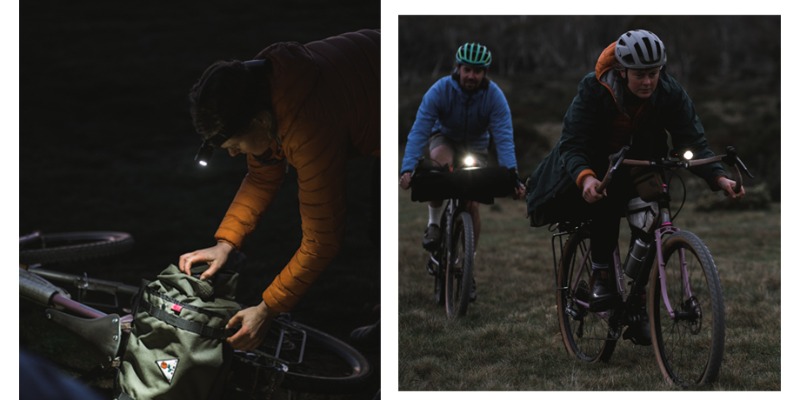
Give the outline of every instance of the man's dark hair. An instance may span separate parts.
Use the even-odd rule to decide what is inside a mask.
[[[248,67],[242,61],[218,61],[207,68],[192,88],[189,96],[191,104],[190,110],[195,129],[205,140],[221,132],[225,137],[232,137],[241,134],[259,112],[271,109],[270,92],[265,68]]]

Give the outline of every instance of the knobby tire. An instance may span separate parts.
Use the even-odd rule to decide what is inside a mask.
[[[20,244],[20,263],[25,265],[82,261],[118,255],[126,252],[132,248],[134,242],[131,235],[124,232],[102,231],[87,231],[81,232],[46,233],[31,241]]]
[[[710,252],[703,242],[694,234],[682,230],[664,240],[663,250],[665,265],[665,288],[662,287],[660,268],[652,268],[649,285],[651,292],[648,298],[648,310],[657,362],[666,380],[674,384],[688,388],[714,382],[717,378],[721,367],[724,350],[725,332],[725,321],[724,302],[718,272]],[[678,318],[671,318],[666,310],[661,290],[665,290],[673,309],[680,313]],[[682,253],[686,261],[686,276],[681,272],[680,263]],[[683,282],[688,282],[691,289],[691,297],[687,293]]]
[[[450,241],[449,246],[449,256],[447,261],[446,284],[446,311],[449,318],[461,317],[465,315],[470,301],[469,295],[471,288],[473,276],[474,256],[474,231],[472,217],[468,212],[462,211],[456,215],[450,226],[452,230],[448,236]]]

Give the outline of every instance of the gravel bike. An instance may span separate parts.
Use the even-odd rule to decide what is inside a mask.
[[[426,267],[428,273],[434,277],[434,299],[438,305],[444,305],[448,318],[455,318],[465,316],[471,299],[471,293],[474,289],[475,237],[473,218],[468,209],[468,203],[475,201],[485,204],[493,204],[495,197],[505,197],[512,193],[518,181],[516,174],[507,168],[478,166],[474,156],[468,154],[455,158],[460,161],[454,169],[447,165],[443,166],[433,165],[432,160],[424,160],[419,163],[412,174],[411,183],[411,201],[427,202],[433,200],[440,200],[444,202],[445,210],[439,224],[443,232],[440,242],[430,254]]]
[[[740,190],[742,170],[752,176],[731,146],[726,154],[697,160],[674,157],[658,160],[634,160],[625,158],[628,146],[610,157],[610,166],[601,186],[602,191],[622,164],[655,169],[658,193],[655,199],[633,199],[629,204],[628,222],[632,229],[631,242],[625,262],[621,261],[619,247],[614,251],[613,272],[619,297],[617,304],[604,311],[593,311],[590,304],[591,246],[588,223],[560,223],[552,228],[556,232],[552,238],[559,326],[565,348],[573,356],[585,362],[609,361],[625,327],[634,322],[642,300],[645,295],[650,334],[657,362],[664,377],[670,383],[685,387],[698,386],[716,381],[722,363],[725,337],[725,313],[722,290],[716,265],[708,248],[696,234],[677,228],[674,222],[686,199],[686,190],[677,212],[673,214],[670,208],[670,179],[680,176],[673,171],[720,161],[735,167],[736,192]]]
[[[124,336],[130,331],[133,320],[130,307],[140,287],[113,281],[94,278],[50,267],[50,263],[82,261],[119,254],[130,249],[134,242],[130,234],[122,232],[88,232],[45,233],[36,232],[20,237],[20,297],[44,308],[46,318],[62,326],[92,344],[105,357],[101,369],[110,370],[118,366],[123,352]],[[343,341],[323,331],[293,320],[285,313],[272,321],[269,334],[259,349],[252,351],[235,351],[227,398],[235,399],[256,398],[270,398],[279,386],[291,393],[353,393],[365,387],[371,371],[369,362],[360,352]]]

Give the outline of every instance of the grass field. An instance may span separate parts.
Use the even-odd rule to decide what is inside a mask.
[[[426,255],[419,244],[427,217],[426,204],[411,202],[409,192],[401,191],[399,201],[399,361],[399,391],[555,391],[611,390],[617,391],[674,390],[663,381],[651,347],[634,346],[630,341],[621,341],[608,364],[586,364],[570,358],[562,345],[555,309],[554,274],[549,231],[545,228],[528,227],[524,202],[500,199],[492,206],[481,206],[482,228],[475,269],[479,299],[469,307],[466,317],[451,322],[433,300],[433,280],[425,270]],[[681,228],[693,231],[703,239],[711,250],[720,273],[726,304],[726,349],[719,382],[709,389],[727,391],[781,391],[781,248],[780,203],[774,203],[769,211],[697,213],[687,206],[676,221]]]

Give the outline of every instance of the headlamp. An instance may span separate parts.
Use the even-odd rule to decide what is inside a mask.
[[[220,147],[224,142],[228,140],[229,136],[219,133],[215,135],[208,138],[203,141],[194,159],[199,165],[204,167],[207,166],[213,153],[215,147]]]
[[[693,158],[693,154],[691,150],[686,150],[683,154],[683,158],[686,160],[690,160]]]
[[[207,166],[210,159],[213,154],[213,147],[206,139],[201,145],[195,157],[195,160],[199,165],[204,167]]]

